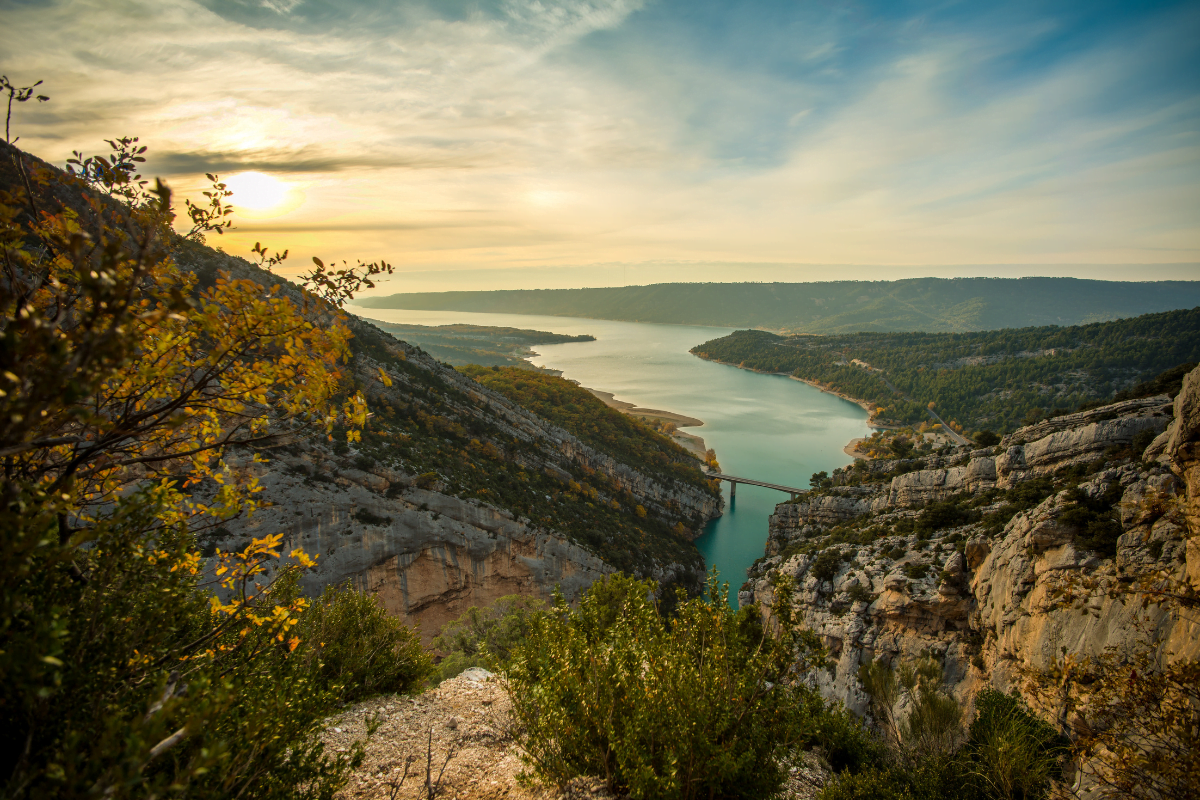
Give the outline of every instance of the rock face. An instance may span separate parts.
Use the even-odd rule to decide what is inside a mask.
[[[986,683],[1005,691],[1022,688],[1025,672],[1044,670],[1065,653],[1092,655],[1149,644],[1165,660],[1200,656],[1200,629],[1165,608],[1109,597],[1109,589],[1154,572],[1200,579],[1200,372],[1190,373],[1173,405],[1167,396],[1131,401],[1063,417],[1018,430],[993,451],[958,451],[928,467],[880,481],[888,471],[877,464],[863,468],[864,485],[833,488],[827,495],[778,506],[771,519],[766,558],[752,569],[740,599],[768,604],[773,600],[772,577],[793,577],[802,625],[819,634],[829,649],[835,668],[815,679],[824,693],[862,714],[869,704],[857,677],[859,666],[871,658],[892,662],[931,653],[941,659],[948,686],[965,702]],[[1004,520],[1029,481],[1049,477],[1053,483],[1046,496]],[[921,509],[927,502],[957,502],[965,518],[938,521]],[[842,556],[833,576],[822,580],[813,574],[821,552],[833,549]],[[1160,433],[1142,457],[1129,446],[1145,430],[1139,441]],[[837,524],[841,533],[832,542],[827,528]],[[891,461],[892,470],[914,466]]]
[[[473,605],[485,605],[509,593],[549,597],[556,586],[572,601],[597,578],[613,570],[592,546],[606,541],[594,535],[588,548],[557,527],[559,516],[573,511],[550,495],[573,493],[574,509],[592,505],[631,510],[672,530],[674,553],[696,563],[640,558],[638,570],[663,582],[702,578],[701,557],[685,539],[722,510],[719,491],[706,490],[698,470],[694,482],[646,472],[596,449],[421,351],[378,331],[366,321],[348,317],[356,350],[347,377],[366,392],[372,408],[406,410],[376,428],[388,445],[369,452],[363,444],[334,446],[333,439],[291,437],[285,432],[265,454],[270,463],[260,464],[247,452],[226,453],[225,462],[239,475],[257,478],[266,507],[248,517],[231,520],[200,538],[207,547],[239,551],[250,537],[283,533],[285,553],[297,547],[318,556],[316,568],[303,574],[302,590],[314,596],[330,585],[349,584],[377,594],[388,609],[407,623],[419,625],[426,644],[445,623]],[[197,249],[178,256],[205,283],[221,269],[236,278],[276,285],[280,280],[239,259]],[[503,508],[501,502],[470,495],[461,477],[490,467],[507,482],[508,496],[524,495],[532,519]],[[425,466],[415,470],[397,453],[419,436],[426,447]],[[534,474],[556,488],[534,491],[527,475]],[[218,490],[210,481],[194,491],[202,499]],[[471,449],[488,457],[469,458]]]
[[[391,498],[374,489],[387,479],[366,475],[356,482],[310,485],[282,469],[271,469],[260,478],[266,494],[275,505],[259,511],[216,543],[232,547],[247,536],[284,533],[284,551],[298,547],[318,556],[316,568],[303,574],[302,587],[307,595],[320,595],[325,586],[347,584],[378,595],[386,608],[407,624],[418,626],[426,645],[445,623],[460,616],[468,607],[486,605],[505,595],[522,594],[548,598],[556,586],[572,601],[598,577],[613,570],[599,558],[563,537],[488,505],[410,486]]]

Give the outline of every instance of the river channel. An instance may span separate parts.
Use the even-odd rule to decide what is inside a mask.
[[[733,331],[725,328],[623,322],[547,316],[351,308],[365,318],[424,325],[461,323],[534,329],[563,334],[592,334],[597,341],[538,346],[534,364],[562,371],[563,376],[641,407],[667,410],[704,420],[703,427],[684,429],[705,438],[706,446],[715,449],[723,473],[794,487],[806,488],[814,471],[831,471],[852,461],[842,450],[851,439],[869,434],[866,412],[859,406],[788,377],[760,374],[703,360],[688,353],[693,346]],[[730,582],[732,604],[749,566],[764,553],[768,518],[777,503],[788,500],[786,493],[742,484],[731,501],[728,484],[722,483],[727,506],[724,515],[709,523],[696,543],[710,568],[716,565],[722,580]]]

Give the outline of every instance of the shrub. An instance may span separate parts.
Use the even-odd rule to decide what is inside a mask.
[[[456,676],[468,668],[479,666],[495,669],[502,668],[511,659],[513,651],[525,641],[530,629],[532,617],[543,613],[545,604],[541,599],[520,595],[510,595],[500,598],[487,608],[471,607],[457,619],[446,624],[432,643],[434,648],[447,653],[438,666],[435,681],[439,682]]]
[[[714,572],[708,582],[707,599],[678,599],[677,616],[668,623],[653,601],[655,584],[618,575],[597,582],[574,611],[559,596],[551,613],[534,617],[527,641],[518,648],[506,676],[523,747],[536,776],[561,785],[580,775],[604,776],[611,788],[637,798],[766,797],[776,793],[785,778],[779,759],[789,748],[818,735],[817,726],[807,717],[813,706],[813,691],[787,681],[818,662],[820,650],[812,634],[794,634],[787,586],[777,585],[775,617],[781,624],[772,633],[764,628],[757,609],[730,610],[727,586],[718,586]]]
[[[887,738],[891,752],[862,762],[864,769],[839,775],[821,794],[822,800],[863,800],[878,797],[924,800],[1029,800],[1048,797],[1052,781],[1062,776],[1062,759],[1069,751],[1069,742],[1052,727],[1034,716],[1021,699],[986,688],[975,697],[976,715],[967,733],[962,726],[963,709],[953,698],[939,690],[943,671],[933,659],[923,658],[913,663],[903,663],[896,671],[873,660],[860,667],[860,678],[872,701],[872,710]],[[908,709],[904,719],[896,717],[901,706]]]
[[[214,607],[210,593],[197,585],[192,536],[182,527],[155,523],[175,495],[160,492],[138,493],[120,501],[110,517],[92,529],[93,545],[73,552],[73,564],[87,580],[75,580],[45,552],[34,559],[34,576],[19,586],[26,608],[10,621],[0,659],[0,706],[9,722],[0,732],[0,770],[11,782],[7,796],[34,798],[96,796],[148,796],[172,786],[192,797],[293,797],[306,785],[314,796],[332,796],[363,757],[360,744],[344,754],[326,753],[317,736],[325,718],[341,704],[373,692],[405,690],[424,677],[429,665],[414,636],[385,613],[374,598],[347,590],[331,590],[312,603],[298,596],[296,568],[286,568],[260,592],[246,588],[263,575],[252,567],[274,558],[269,538],[222,562],[246,579],[225,588],[234,594]],[[52,517],[27,520],[28,526],[57,526]],[[22,523],[9,518],[9,533]]]
[[[974,436],[974,442],[977,447],[983,448],[995,446],[1000,443],[1002,437],[990,430],[981,430]]]
[[[322,596],[305,611],[295,629],[295,636],[316,646],[310,650],[310,666],[319,680],[337,695],[338,702],[353,702],[375,694],[410,692],[433,673],[432,661],[421,645],[418,635],[386,612],[376,597],[347,587],[327,587]]]
[[[834,548],[829,548],[820,552],[814,562],[809,574],[821,581],[829,581],[835,577],[843,560],[841,550]]]
[[[1140,459],[1144,452],[1158,435],[1156,431],[1152,429],[1145,429],[1136,434],[1131,444],[1131,448],[1135,458]]]
[[[1060,515],[1059,522],[1077,529],[1076,541],[1084,547],[1110,559],[1116,555],[1117,541],[1122,532],[1122,528],[1112,514],[1113,505],[1119,501],[1122,491],[1120,484],[1113,484],[1101,496],[1093,498],[1077,487],[1070,490],[1066,498],[1074,503]]]
[[[847,593],[849,598],[853,602],[870,602],[875,598],[870,590],[860,583],[855,583]]]
[[[819,795],[820,800],[914,800],[914,796],[908,786],[907,776],[890,769],[873,768],[859,773],[846,773],[829,783]]]
[[[966,508],[964,500],[954,499],[933,503],[924,509],[919,516],[916,523],[916,530],[920,533],[930,533],[940,530],[959,526],[967,524],[978,519],[979,513],[973,509]]]
[[[928,573],[930,568],[928,564],[922,563],[910,563],[903,566],[905,576],[912,580],[919,580],[924,578]]]
[[[1040,798],[1048,795],[1052,781],[1062,777],[1062,760],[1069,752],[1070,742],[1052,727],[1032,714],[1024,702],[1017,696],[1004,694],[989,688],[975,696],[976,718],[971,724],[968,758],[972,766],[971,771],[981,795],[991,798]]]

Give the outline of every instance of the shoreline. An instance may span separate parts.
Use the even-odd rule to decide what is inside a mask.
[[[674,423],[678,427],[700,427],[705,424],[702,420],[673,412],[656,409],[638,407],[633,403],[617,400],[612,393],[586,387],[582,387],[595,396],[610,407],[630,415],[650,419],[659,419]]]
[[[702,420],[673,412],[656,409],[641,408],[632,403],[617,400],[613,393],[586,387],[582,387],[599,399],[607,406],[627,415],[644,419],[668,421],[675,424],[677,428],[690,427],[700,427],[705,424]],[[674,442],[682,447],[699,460],[703,461],[707,453],[707,449],[704,439],[698,435],[677,429],[670,437]]]
[[[868,427],[878,430],[884,430],[897,429],[897,426],[887,425],[875,421],[874,412],[874,404],[862,399],[853,397],[841,392],[827,388],[812,380],[801,378],[788,373],[780,372],[770,372],[742,366],[738,364],[697,356],[711,362],[765,375],[772,375],[784,377],[806,384],[823,392],[860,406],[868,415],[866,423]],[[856,445],[868,437],[857,437],[848,442],[842,449],[847,456],[857,460],[867,460],[865,456],[854,451]]]

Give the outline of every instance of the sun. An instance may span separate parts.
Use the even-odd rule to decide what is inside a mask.
[[[236,174],[226,179],[225,183],[232,194],[231,200],[233,206],[256,211],[270,210],[284,203],[288,196],[290,187],[285,183],[269,175],[254,170]]]

